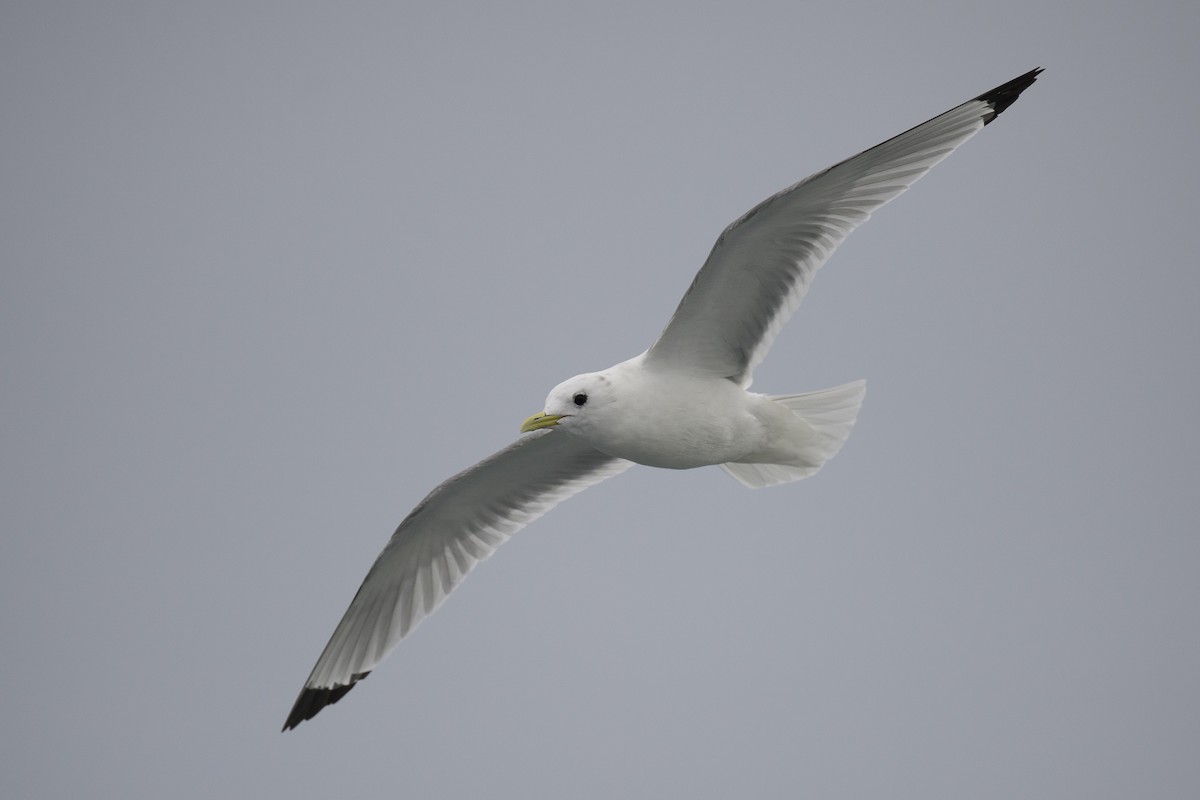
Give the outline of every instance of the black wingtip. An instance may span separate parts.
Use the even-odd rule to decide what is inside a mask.
[[[364,672],[354,676],[350,684],[324,688],[315,688],[305,687],[300,693],[282,729],[285,732],[298,726],[301,722],[311,719],[325,707],[334,704],[353,688],[356,683],[368,676],[370,672]]]
[[[993,121],[1005,110],[1014,103],[1021,93],[1035,82],[1038,76],[1044,69],[1036,68],[1006,83],[980,95],[976,100],[985,102],[991,105],[993,113],[984,123],[986,125]]]

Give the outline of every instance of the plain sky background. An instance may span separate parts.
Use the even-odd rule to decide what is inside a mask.
[[[0,11],[0,677],[0,796],[163,798],[489,797],[1194,798],[1200,795],[1200,474],[1198,273],[1200,8],[1196,3],[954,2],[937,3],[5,3]],[[636,355],[655,338],[722,228],[766,195],[1039,65],[1047,71],[1014,107],[851,237],[825,268],[757,374],[756,390],[785,394],[867,377],[867,403],[846,449],[812,480],[750,492],[714,468],[680,473],[639,468],[585,492],[517,535],[343,702],[286,735],[278,730],[322,646],[394,525],[439,481],[508,443],[558,380]]]

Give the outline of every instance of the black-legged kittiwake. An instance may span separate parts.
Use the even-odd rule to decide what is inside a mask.
[[[860,381],[821,391],[781,396],[748,393],[753,370],[805,294],[814,274],[850,232],[1008,108],[1042,71],[1035,69],[851,158],[811,176],[759,204],[724,230],[659,339],[644,353],[605,370],[569,378],[551,391],[541,412],[524,421],[518,441],[438,486],[404,519],[374,563],[309,676],[284,725],[289,730],[341,698],[423,619],[432,613],[469,572],[515,532],[572,495],[637,463],[676,470],[718,464],[747,486],[760,487],[798,480],[814,473],[842,447],[856,419],[866,385]]]

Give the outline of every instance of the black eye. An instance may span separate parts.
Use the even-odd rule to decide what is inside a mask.
[[[574,403],[577,407],[581,407],[585,405],[588,399],[587,393],[579,392],[574,395],[572,399]]]

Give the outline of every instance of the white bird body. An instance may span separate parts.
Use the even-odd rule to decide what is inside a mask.
[[[751,395],[732,382],[692,375],[670,373],[646,367],[644,354],[600,372],[577,376],[559,385],[548,395],[544,414],[561,416],[557,426],[607,455],[658,468],[687,469],[739,460],[765,444],[767,437],[766,420],[780,424],[771,410],[776,407],[761,395]],[[589,397],[585,409],[576,408],[571,398],[584,391]],[[749,398],[760,402],[747,404]]]
[[[803,405],[790,407],[778,399],[748,391],[727,379],[667,370],[647,360],[645,353],[602,371],[578,375],[558,385],[549,393],[543,414],[531,417],[531,428],[537,430],[539,420],[554,417],[553,425],[610,456],[657,468],[686,469],[729,463],[754,463],[817,468],[833,454],[845,439],[843,435],[831,449],[826,440],[831,435],[805,418]],[[857,382],[849,420],[851,425],[861,402],[863,383]],[[587,398],[582,407],[573,400],[582,394]]]
[[[404,519],[374,563],[306,681],[283,728],[292,728],[341,698],[405,636],[438,607],[469,571],[518,530],[568,497],[635,464],[683,470],[717,463],[744,485],[756,488],[794,481],[813,474],[842,447],[857,417],[866,386],[862,381],[804,394],[770,396],[747,392],[754,368],[806,293],[814,275],[841,242],[877,208],[900,194],[1007,108],[1036,78],[1040,69],[1025,74],[798,183],[760,203],[725,229],[658,340],[644,353],[600,372],[577,375],[552,389],[542,412],[525,421],[518,441],[438,486]]]

